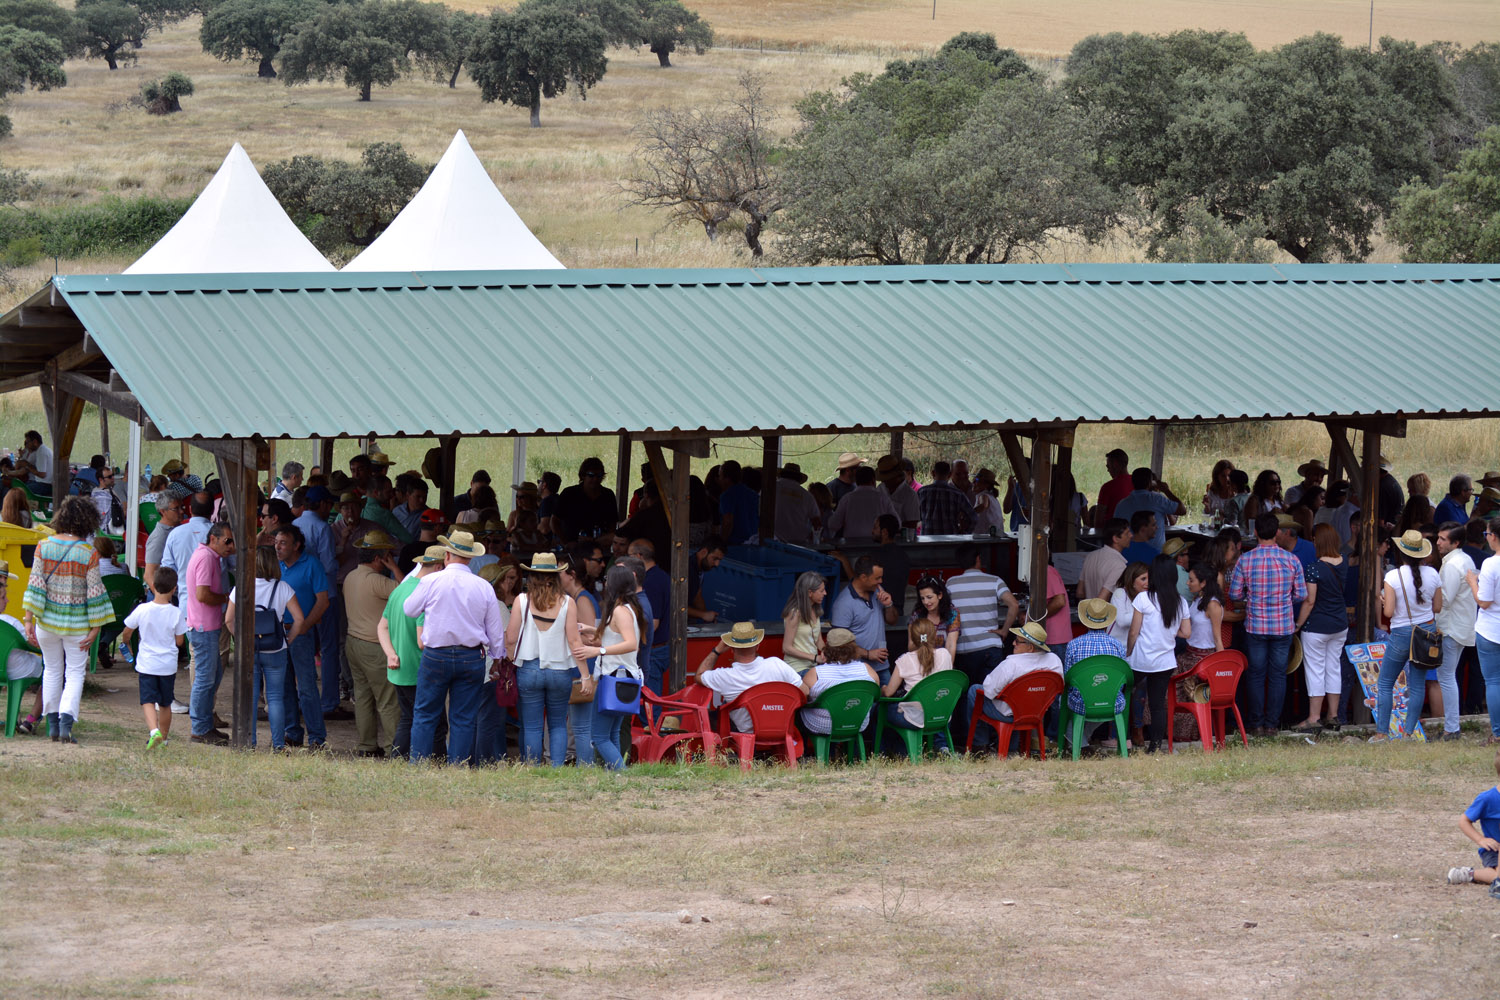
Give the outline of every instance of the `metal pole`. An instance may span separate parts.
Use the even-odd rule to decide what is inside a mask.
[[[125,540],[126,565],[131,575],[136,575],[140,568],[138,556],[139,512],[141,489],[141,461],[142,431],[139,423],[131,421],[129,425],[129,438],[127,468],[127,494]]]
[[[1371,0],[1369,24],[1369,33],[1368,50],[1373,52],[1373,22],[1375,6],[1374,0]]]
[[[518,486],[525,481],[527,445],[527,438],[518,436],[514,438],[511,481],[513,486]],[[512,489],[511,506],[512,511],[516,510],[518,494]]]

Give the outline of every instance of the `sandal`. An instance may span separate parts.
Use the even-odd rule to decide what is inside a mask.
[[[1291,732],[1301,735],[1317,735],[1323,728],[1319,723],[1304,723],[1292,728]]]
[[[1342,725],[1337,718],[1328,719],[1322,720],[1321,724],[1322,728],[1336,732],[1341,731]]]
[[[28,719],[23,719],[17,723],[16,728],[17,732],[26,735],[33,735],[34,731],[34,724],[32,720]]]

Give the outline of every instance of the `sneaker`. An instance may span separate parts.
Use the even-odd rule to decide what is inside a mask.
[[[1447,874],[1447,884],[1454,885],[1472,883],[1474,880],[1474,869],[1471,867],[1452,867]]]
[[[189,707],[173,699],[170,709],[172,714],[188,714],[189,710]]]
[[[202,735],[196,734],[190,735],[190,742],[200,744],[219,746],[227,746],[229,742],[228,736],[220,730],[212,730]]]
[[[284,745],[288,747],[296,747],[300,748],[304,745],[304,741],[303,737],[293,737],[287,736],[284,741]]]
[[[1445,731],[1440,738],[1443,741],[1459,741],[1462,737],[1460,731],[1445,732]]]
[[[1390,741],[1388,735],[1378,733],[1368,738],[1367,743],[1374,744],[1385,743]]]
[[[1500,879],[1498,879],[1490,884],[1489,895],[1493,898],[1500,899]]]
[[[150,750],[155,748],[161,744],[164,738],[159,729],[154,729],[149,736],[147,743],[147,749]]]

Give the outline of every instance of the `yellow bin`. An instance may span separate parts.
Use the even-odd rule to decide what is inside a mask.
[[[22,618],[22,598],[27,585],[36,547],[40,540],[54,533],[51,528],[44,526],[28,529],[0,521],[0,559],[6,560],[12,573],[20,578],[9,582],[5,612],[17,618]]]

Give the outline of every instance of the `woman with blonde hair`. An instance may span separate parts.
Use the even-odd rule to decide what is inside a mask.
[[[532,764],[541,762],[542,727],[545,716],[550,765],[563,767],[566,753],[568,705],[574,679],[583,675],[575,659],[575,652],[581,648],[575,602],[562,591],[558,577],[565,564],[560,565],[552,552],[536,553],[532,564],[524,566],[528,589],[515,601],[506,635],[506,648],[516,651],[519,714],[521,722],[523,760]]]
[[[821,629],[821,613],[827,590],[826,580],[816,571],[806,571],[798,576],[792,593],[783,610],[784,635],[782,656],[788,665],[803,674],[823,658],[824,640]]]
[[[882,695],[889,697],[907,690],[932,673],[953,668],[953,659],[944,644],[939,641],[937,627],[927,618],[916,618],[908,625],[908,643],[909,651],[898,657],[892,670],[890,679],[883,688]]]

